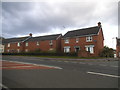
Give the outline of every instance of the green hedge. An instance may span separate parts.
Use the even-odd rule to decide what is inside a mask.
[[[77,56],[77,54],[75,53],[59,53],[55,52],[57,53],[47,52],[41,52],[37,53],[33,52],[34,53],[30,52],[28,53],[2,53],[2,55],[22,55],[35,56],[41,56],[39,55],[44,56]]]

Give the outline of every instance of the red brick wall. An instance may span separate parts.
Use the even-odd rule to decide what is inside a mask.
[[[117,57],[119,57],[120,58],[119,54],[120,52],[120,46],[117,45],[116,48],[116,53]]]
[[[46,40],[44,41],[39,41],[39,44],[40,45],[36,45],[36,44],[38,41],[30,41],[28,42],[28,46],[25,46],[25,49],[28,49],[28,51],[34,51],[40,49],[42,51],[49,51],[51,47],[52,48],[54,48],[52,49],[56,50],[56,40],[52,40],[53,43],[52,47],[49,45],[50,40]]]
[[[23,49],[23,44],[21,44],[18,48],[17,43],[18,42],[14,43],[10,43],[10,47],[8,47],[8,44],[5,44],[5,49],[4,47],[5,52],[9,52],[7,51],[10,50],[10,52],[18,52],[17,49],[21,50],[20,51],[20,53]]]
[[[52,40],[53,44],[52,46],[50,45],[49,44],[50,40],[40,41],[38,41],[39,43],[39,45],[36,45],[37,41],[31,41],[28,42],[28,46],[26,46],[26,42],[20,44],[22,45],[19,47],[18,48],[17,43],[10,43],[10,47],[8,47],[8,44],[5,44],[5,52],[9,52],[7,51],[10,50],[10,52],[17,52],[17,49],[20,49],[20,53],[22,50],[24,52],[27,48],[29,52],[30,51],[34,51],[40,49],[42,51],[49,51],[51,47],[53,50],[60,51],[61,49],[61,37],[56,40]]]
[[[96,36],[97,42],[97,46],[96,47],[97,51],[96,54],[98,55],[104,47],[104,38],[102,30],[100,30],[98,36]]]
[[[61,35],[56,41],[56,48],[57,52],[60,52],[61,50]]]

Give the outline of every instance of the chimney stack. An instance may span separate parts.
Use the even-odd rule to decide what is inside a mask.
[[[101,22],[98,22],[98,27],[101,27]]]
[[[31,33],[28,35],[32,37],[32,33]]]

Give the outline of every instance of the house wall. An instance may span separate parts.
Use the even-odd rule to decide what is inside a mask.
[[[80,51],[83,52],[81,51],[86,51],[85,46],[88,45],[94,45],[94,54],[91,54],[91,56],[98,56],[100,51],[104,46],[103,43],[104,45],[103,40],[103,34],[101,29],[98,35],[95,35],[91,37],[94,39],[90,42],[86,42],[86,37],[79,37],[79,41],[80,42],[76,43],[76,38],[69,38],[69,43],[65,44],[67,43],[64,43],[64,39],[61,40],[61,44],[62,46],[61,51],[64,52],[64,47],[66,46],[70,46],[70,52],[75,52],[75,50],[74,46],[80,46]]]
[[[116,55],[119,59],[120,57],[120,46],[117,45],[116,48]]]
[[[0,44],[0,53],[3,53],[4,51],[4,45]]]
[[[97,50],[96,54],[99,55],[99,54],[102,50],[104,47],[104,38],[103,34],[102,29],[101,29],[96,37],[97,41],[96,44],[97,42],[96,50],[97,48]]]
[[[10,43],[10,47],[8,47],[8,43],[7,43],[3,46],[5,46],[4,49],[5,47],[5,51],[3,51],[7,53],[9,49],[9,52],[13,53],[17,53],[19,48],[20,52],[23,50],[23,45],[21,44],[18,48],[17,43],[19,42],[14,42],[16,43]]]
[[[14,52],[15,53],[19,51],[17,51],[19,48],[20,52],[26,52],[26,48],[27,49],[29,53],[29,51],[34,51],[40,49],[42,51],[47,51],[51,50],[60,51],[61,49],[61,37],[60,37],[56,40],[52,40],[53,44],[51,45],[49,44],[50,40],[38,41],[31,41],[27,42],[28,44],[28,46],[26,46],[26,42],[21,42],[21,44],[18,48],[17,43],[19,42],[14,43],[10,43],[10,47],[8,47],[8,43],[6,44],[5,45],[5,52],[7,53],[9,49],[9,52],[13,53]],[[39,45],[37,45],[37,42],[39,42]]]
[[[120,45],[119,41],[120,39],[117,38],[116,41],[117,39],[116,51],[116,55],[119,59],[120,57]]]
[[[52,46],[49,44],[50,40],[46,40],[44,41],[30,41],[28,42],[28,46],[25,46],[25,51],[27,48],[28,52],[31,51],[39,50],[40,49],[42,51],[49,51],[51,49],[56,50],[56,46],[57,48],[56,43],[57,45],[56,40],[52,40],[53,43]],[[39,42],[39,45],[37,45],[37,42]]]
[[[61,35],[56,41],[56,48],[57,52],[60,52],[61,50]]]

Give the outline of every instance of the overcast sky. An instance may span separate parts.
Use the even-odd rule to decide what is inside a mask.
[[[33,36],[37,36],[53,34],[57,34],[61,33],[63,35],[68,31],[78,29],[91,27],[96,26],[99,21],[103,24],[102,25],[104,36],[105,39],[104,44],[110,47],[115,48],[116,44],[115,41],[117,41],[113,38],[118,37],[118,2],[114,0],[100,0],[89,2],[85,0],[83,3],[83,0],[72,1],[66,0],[68,1],[60,1],[58,2],[55,0],[51,2],[47,1],[34,2],[24,2],[26,1],[20,2],[2,2],[2,36],[6,38],[8,38],[26,36],[30,33],[34,34],[33,35]]]

